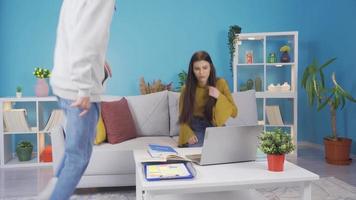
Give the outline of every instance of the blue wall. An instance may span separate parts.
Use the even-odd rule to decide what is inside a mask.
[[[139,79],[142,75],[148,80],[160,79],[164,82],[174,81],[175,85],[178,81],[177,75],[181,70],[186,69],[191,55],[194,51],[202,49],[206,50],[210,53],[217,68],[218,75],[227,79],[232,87],[232,80],[229,68],[229,54],[227,46],[227,32],[230,25],[239,24],[244,32],[299,31],[299,78],[307,64],[315,57],[322,61],[334,56],[339,57],[332,68],[337,74],[339,81],[356,96],[356,81],[351,78],[352,74],[356,70],[352,60],[356,46],[356,24],[355,20],[356,0],[342,0],[337,2],[332,0],[296,1],[277,0],[271,1],[249,0],[182,0],[178,1],[168,0],[157,0],[148,2],[143,0],[118,0],[112,26],[108,57],[113,69],[114,77],[109,81],[107,93],[118,95],[134,95],[139,93],[138,86]],[[61,1],[57,0],[48,1],[44,0],[25,1],[21,0],[0,0],[0,82],[2,86],[0,90],[0,96],[13,96],[17,85],[24,85],[24,95],[29,96],[34,95],[33,88],[35,81],[32,75],[32,71],[35,66],[45,66],[52,69],[53,52],[55,40],[55,33]],[[322,138],[330,132],[328,115],[327,110],[316,112],[314,108],[307,107],[305,92],[299,87],[299,100],[298,104],[299,118],[299,140],[305,140],[322,144]],[[338,113],[338,125],[339,131],[356,140],[356,104],[348,104],[345,110]],[[352,151],[356,154],[356,144]]]

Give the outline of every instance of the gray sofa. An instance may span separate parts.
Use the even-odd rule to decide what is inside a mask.
[[[178,135],[179,128],[178,123],[178,109],[179,93],[165,91],[146,95],[132,96],[124,97],[127,99],[131,113],[132,114],[139,137],[116,144],[105,143],[94,146],[92,156],[88,166],[77,188],[102,187],[125,186],[135,186],[135,169],[133,155],[133,149],[146,149],[149,144],[155,144],[168,145],[173,147],[177,147]],[[250,125],[257,124],[257,110],[255,92],[251,90],[250,91],[233,93],[233,97],[238,109],[238,117],[233,119],[229,119],[226,126],[237,125]],[[56,171],[63,155],[64,149],[64,136],[62,127],[57,127],[51,134],[53,153],[53,169]],[[121,99],[123,97],[111,96],[105,96],[102,101],[113,101]]]

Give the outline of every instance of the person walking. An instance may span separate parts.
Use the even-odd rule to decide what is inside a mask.
[[[55,174],[45,189],[38,197],[38,199],[65,200],[70,198],[85,171],[91,157],[93,141],[95,136],[97,123],[100,111],[100,97],[104,90],[102,83],[106,74],[104,69],[110,29],[113,13],[115,9],[115,0],[64,0],[62,4],[57,31],[57,36],[54,59],[54,66],[50,80],[51,87],[53,92],[58,98],[59,107],[63,110],[66,118],[65,133],[65,149],[63,159]]]

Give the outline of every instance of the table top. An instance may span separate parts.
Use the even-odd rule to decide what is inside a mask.
[[[134,157],[137,169],[136,174],[141,182],[142,188],[146,190],[172,190],[172,188],[179,189],[189,188],[192,189],[201,187],[242,186],[276,183],[277,184],[301,182],[310,181],[319,179],[318,175],[287,161],[285,163],[283,172],[272,172],[267,170],[267,161],[262,161],[246,162],[214,165],[202,166],[194,164],[197,173],[196,177],[192,179],[176,180],[148,181],[144,178],[141,161],[150,156],[146,150],[134,150]],[[176,149],[180,156],[191,154],[196,154],[201,152],[201,148],[178,148]]]

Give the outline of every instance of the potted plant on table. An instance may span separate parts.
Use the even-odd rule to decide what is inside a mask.
[[[16,149],[16,153],[19,160],[20,161],[26,161],[31,160],[32,157],[33,145],[31,142],[27,141],[22,141],[18,143]]]
[[[295,149],[295,145],[292,142],[292,140],[291,135],[284,131],[280,128],[277,128],[272,131],[266,131],[259,137],[260,141],[260,150],[266,154],[267,154],[268,170],[277,172],[279,171],[283,171],[284,167],[285,154],[287,154],[291,152]]]
[[[304,71],[302,82],[302,87],[306,90],[309,104],[312,106],[315,104],[317,105],[317,110],[320,111],[328,105],[330,111],[331,117],[331,121],[332,135],[324,138],[325,156],[326,161],[331,164],[343,165],[350,164],[352,160],[349,157],[352,140],[348,138],[338,137],[337,133],[336,122],[336,112],[339,108],[343,109],[347,100],[351,102],[356,102],[356,100],[337,83],[335,74],[333,71],[331,78],[332,83],[333,87],[329,88],[325,85],[324,70],[330,64],[336,60],[336,58],[332,58],[320,66],[315,59]]]

